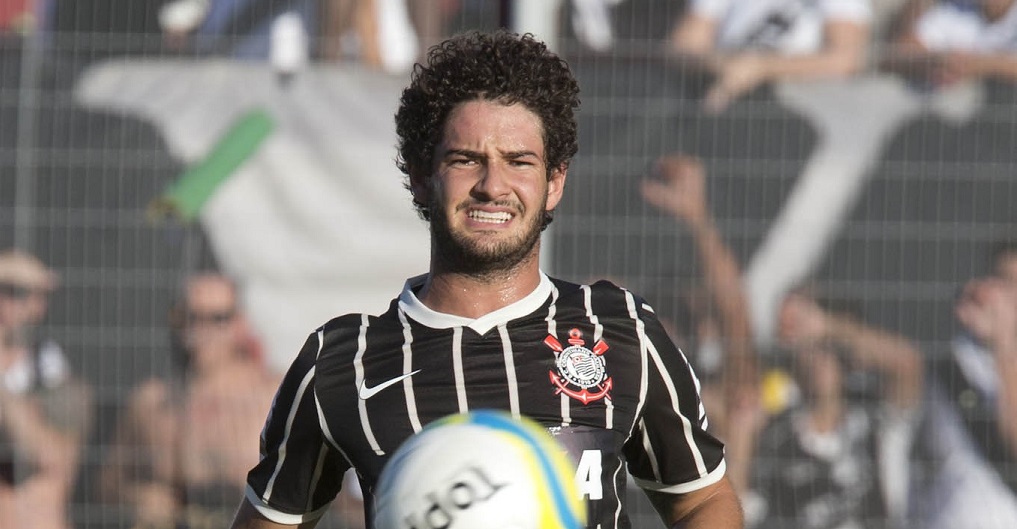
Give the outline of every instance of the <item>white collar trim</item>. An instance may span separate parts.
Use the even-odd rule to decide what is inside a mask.
[[[536,288],[528,295],[516,302],[475,319],[438,312],[426,307],[416,296],[413,290],[422,285],[429,275],[425,274],[408,279],[399,298],[399,308],[410,318],[428,327],[439,329],[459,327],[467,327],[482,335],[496,326],[527,315],[538,309],[552,292],[552,283],[544,273],[540,271],[540,280]]]

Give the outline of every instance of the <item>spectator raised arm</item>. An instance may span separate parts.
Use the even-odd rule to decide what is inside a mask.
[[[745,294],[742,284],[740,266],[716,226],[707,202],[706,187],[706,171],[700,159],[690,155],[672,154],[658,159],[655,168],[656,177],[644,180],[641,188],[644,200],[672,216],[686,227],[694,244],[708,305],[712,308],[692,325],[697,336],[691,337],[699,348],[712,339],[719,340],[723,352],[719,391],[715,393],[712,382],[704,382],[704,395],[717,397],[717,407],[710,407],[718,433],[725,441],[729,457],[728,472],[735,487],[741,490],[746,483],[747,465],[751,448],[747,444],[752,440],[739,435],[746,432],[745,422],[760,413],[758,406],[757,356],[752,344],[752,336]],[[711,363],[699,357],[700,362]]]
[[[927,420],[920,439],[921,449],[932,460],[931,471],[920,483],[922,503],[915,505],[915,526],[931,529],[952,529],[960,519],[970,523],[965,526],[992,529],[1009,529],[1017,523],[1017,401],[1017,243],[1007,241],[999,244],[992,256],[992,274],[970,280],[962,289],[954,305],[954,313],[960,326],[945,354],[937,356],[929,393]]]

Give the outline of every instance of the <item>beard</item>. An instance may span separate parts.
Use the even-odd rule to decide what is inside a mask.
[[[528,219],[520,232],[508,238],[491,241],[482,236],[472,238],[461,232],[454,232],[450,226],[448,217],[440,204],[432,202],[429,206],[431,213],[430,228],[433,245],[434,258],[444,271],[479,277],[492,277],[512,270],[536,257],[534,249],[539,243],[544,220],[542,215],[533,215]],[[460,211],[471,203],[459,204],[455,211]],[[539,205],[542,212],[546,204],[546,200]],[[523,215],[517,215],[514,220],[519,220]],[[523,208],[517,207],[523,214]]]

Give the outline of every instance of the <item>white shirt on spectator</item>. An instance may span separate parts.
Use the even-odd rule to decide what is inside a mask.
[[[994,22],[986,20],[977,7],[953,2],[941,2],[922,14],[916,25],[916,33],[919,40],[930,51],[961,51],[989,53],[994,52],[1017,51],[1017,2],[1012,6],[1005,16]]]
[[[690,8],[694,14],[709,19],[716,20],[718,24],[716,48],[723,51],[754,49],[770,50],[791,55],[812,53],[821,49],[823,45],[823,28],[825,23],[838,20],[870,25],[873,14],[870,0],[692,0]]]

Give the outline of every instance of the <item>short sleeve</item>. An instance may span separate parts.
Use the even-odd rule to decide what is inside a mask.
[[[724,476],[725,468],[723,444],[706,431],[708,421],[699,391],[699,383],[685,356],[672,342],[650,307],[643,303],[639,311],[642,344],[646,357],[647,376],[645,396],[634,432],[624,448],[630,472],[638,485],[645,489],[676,494],[694,491],[718,481]]]
[[[720,20],[725,18],[727,11],[731,8],[732,0],[691,0],[689,7],[689,13],[713,20]]]
[[[819,6],[821,10],[824,20],[831,21],[843,21],[854,22],[866,25],[870,24],[873,18],[873,12],[872,5],[870,0],[821,0]]]
[[[273,522],[289,525],[296,525],[319,518],[340,490],[344,473],[350,466],[344,457],[326,438],[320,425],[314,391],[316,361],[324,339],[323,329],[310,336],[285,376],[277,392],[261,435],[261,460],[248,474],[246,498],[260,513]]]
[[[934,6],[920,16],[915,27],[915,34],[919,42],[928,49],[932,51],[965,50],[971,50],[975,48],[982,28],[980,23],[974,15],[961,11],[954,6],[947,4]]]

